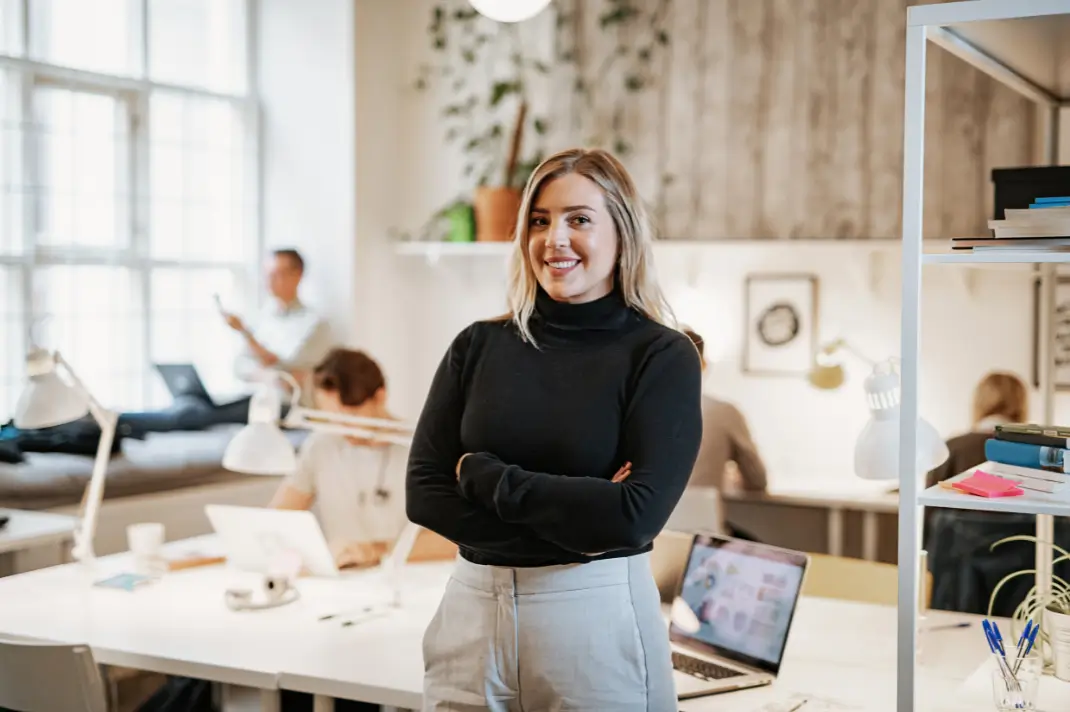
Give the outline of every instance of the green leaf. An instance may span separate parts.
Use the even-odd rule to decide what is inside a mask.
[[[572,50],[564,50],[559,55],[559,59],[563,62],[570,63],[575,60],[575,52]]]
[[[479,147],[482,143],[483,139],[480,137],[473,137],[467,141],[464,147],[464,151],[470,151],[475,149]]]
[[[427,87],[427,82],[425,78],[421,77],[415,81],[415,88],[419,91],[424,91]]]
[[[444,36],[439,36],[434,39],[433,48],[437,51],[441,51],[445,49],[447,45],[446,40]]]
[[[489,107],[496,107],[507,95],[519,93],[522,85],[519,81],[498,81],[493,85],[489,102]]]
[[[469,48],[467,48],[462,51],[462,57],[464,61],[468,64],[474,64],[476,60],[476,56],[474,50]]]
[[[651,51],[649,47],[644,47],[638,51],[637,55],[640,60],[644,62],[648,62],[651,56]]]
[[[464,108],[462,105],[454,104],[445,106],[442,112],[444,116],[457,116],[461,114]]]
[[[668,46],[670,43],[670,38],[668,34],[665,30],[660,30],[657,35],[657,42],[663,46]]]
[[[613,151],[619,156],[623,156],[627,154],[631,151],[631,146],[623,139],[618,137],[614,140]]]
[[[620,4],[615,9],[605,13],[599,18],[600,26],[604,29],[612,25],[623,23],[639,14],[638,10],[630,5],[626,5]]]
[[[547,124],[545,120],[541,118],[535,118],[533,122],[533,127],[537,135],[544,135],[548,129]]]
[[[548,74],[550,71],[550,67],[546,63],[539,61],[535,61],[533,64],[534,68],[540,73],[544,74]]]
[[[492,138],[497,138],[501,136],[503,130],[501,124],[495,123],[489,128],[488,132],[488,136]]]
[[[630,75],[625,78],[624,86],[630,92],[638,92],[646,85],[642,77],[638,75]]]

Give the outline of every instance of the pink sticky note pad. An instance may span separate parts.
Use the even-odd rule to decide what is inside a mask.
[[[1024,494],[1023,490],[1013,481],[978,470],[975,470],[971,476],[953,484],[955,489],[981,497],[999,497],[1018,496]]]

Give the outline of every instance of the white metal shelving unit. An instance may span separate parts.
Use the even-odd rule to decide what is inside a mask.
[[[1037,514],[1037,537],[1050,542],[1053,538],[1053,515],[1070,516],[1070,497],[1027,495],[1006,500],[965,497],[936,487],[920,493],[919,478],[914,469],[917,435],[922,266],[926,264],[967,265],[1006,263],[1029,263],[1040,266],[1042,314],[1053,315],[1055,263],[1070,262],[1070,253],[1021,250],[977,253],[925,250],[922,241],[926,43],[933,42],[1039,104],[1044,111],[1045,145],[1043,163],[1057,164],[1060,110],[1070,105],[1070,0],[975,0],[909,7],[907,20],[904,149],[901,387],[900,472],[897,712],[912,712],[917,706],[915,681],[921,506],[936,506]],[[1053,377],[1054,355],[1050,318],[1042,321],[1042,343],[1048,344],[1042,366],[1046,420],[1053,419]],[[1043,590],[1051,584],[1051,547],[1037,546],[1037,584]]]

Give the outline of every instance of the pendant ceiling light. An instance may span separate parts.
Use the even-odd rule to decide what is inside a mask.
[[[550,0],[468,0],[473,8],[483,15],[495,21],[506,23],[514,23],[530,19],[539,13],[549,4]]]

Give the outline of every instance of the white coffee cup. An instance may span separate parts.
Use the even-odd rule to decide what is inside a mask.
[[[133,554],[135,571],[140,574],[151,575],[162,573],[164,568],[163,549],[165,531],[163,523],[137,523],[127,527],[127,535],[129,550]]]

